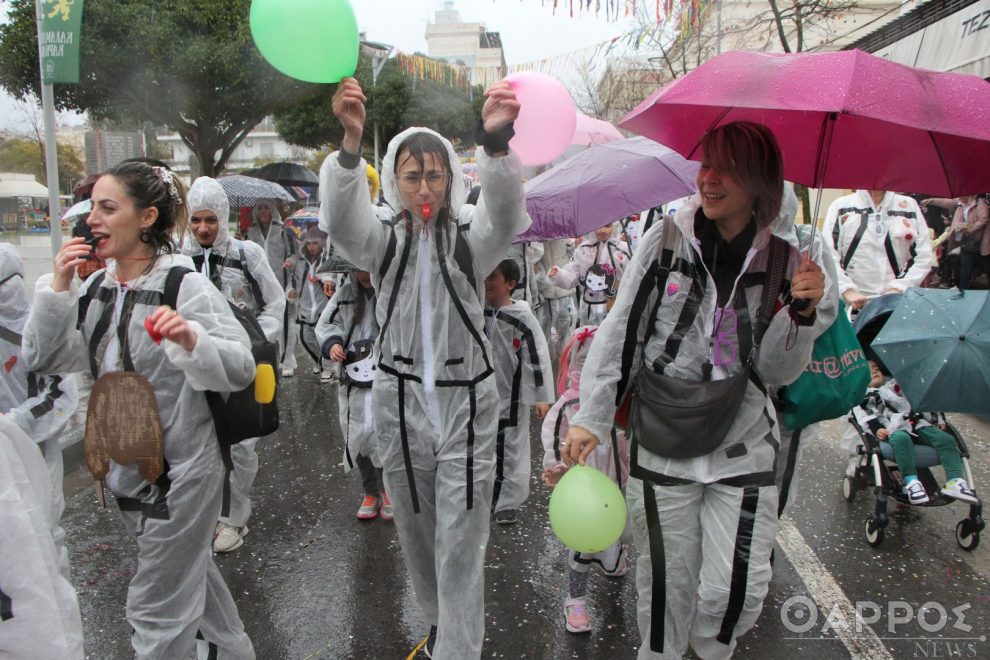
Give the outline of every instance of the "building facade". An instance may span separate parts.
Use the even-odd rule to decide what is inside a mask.
[[[504,77],[506,72],[506,64],[499,33],[488,31],[482,22],[463,22],[452,0],[444,0],[443,9],[436,11],[434,21],[426,26],[427,53],[430,57],[469,67],[472,72],[472,83],[486,87]]]

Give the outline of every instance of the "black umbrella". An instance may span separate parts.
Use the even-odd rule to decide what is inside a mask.
[[[244,172],[250,176],[278,183],[285,186],[313,187],[318,185],[319,181],[318,176],[306,167],[292,162],[275,162]]]

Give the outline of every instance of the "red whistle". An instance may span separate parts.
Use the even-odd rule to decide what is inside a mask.
[[[431,204],[423,204],[421,207],[421,211],[423,219],[426,220],[430,218],[431,212]]]
[[[149,335],[155,343],[160,345],[163,338],[163,335],[154,329],[154,324],[149,315],[144,321],[144,326]]]

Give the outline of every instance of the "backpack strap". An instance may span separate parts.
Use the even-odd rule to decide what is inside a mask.
[[[186,274],[193,272],[192,270],[181,266],[175,266],[169,269],[164,285],[162,303],[169,306],[175,311],[177,308],[177,300],[182,281]]]
[[[389,239],[384,256],[379,268],[378,274],[379,278],[384,278],[388,270],[395,255],[396,249],[395,222],[403,217],[398,215],[391,221],[382,221],[383,224],[389,226],[390,230],[390,234]]]
[[[265,307],[265,301],[259,284],[253,275],[250,271],[243,244],[244,243],[238,242],[239,258],[242,272],[252,292],[258,310],[263,310]]]
[[[753,334],[757,346],[760,344],[774,314],[777,300],[783,290],[790,254],[790,245],[784,239],[771,234],[762,300],[757,317],[757,323]]]
[[[456,233],[454,251],[454,259],[462,273],[465,275],[472,290],[477,292],[476,281],[474,271],[473,257],[468,243],[464,234],[470,227],[470,223],[462,226],[458,224]],[[526,263],[525,248],[523,254],[523,262]]]

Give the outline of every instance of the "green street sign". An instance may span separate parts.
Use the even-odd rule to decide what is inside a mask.
[[[42,4],[42,28],[39,35],[40,43],[42,83],[46,84],[59,83],[79,83],[79,46],[81,34],[81,23],[83,8],[83,0],[40,0]]]

